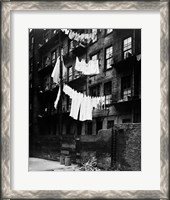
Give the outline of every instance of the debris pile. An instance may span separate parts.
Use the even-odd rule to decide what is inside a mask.
[[[97,159],[94,157],[93,157],[86,162],[87,163],[82,164],[83,166],[79,168],[79,170],[84,171],[100,171],[100,170],[97,166]]]

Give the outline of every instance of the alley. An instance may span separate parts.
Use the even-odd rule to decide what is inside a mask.
[[[30,158],[29,159],[29,171],[79,171],[79,169],[77,165],[73,164],[70,165],[72,166],[69,166],[61,165],[60,162],[56,161],[49,160],[37,158],[32,157]]]

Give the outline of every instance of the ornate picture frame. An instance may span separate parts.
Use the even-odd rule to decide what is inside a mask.
[[[107,198],[118,199],[118,198],[125,199],[131,198],[136,199],[168,199],[169,195],[169,191],[168,187],[169,183],[169,154],[168,150],[169,144],[169,128],[168,103],[169,81],[169,25],[168,27],[169,21],[168,15],[169,9],[169,1],[128,1],[124,2],[118,1],[74,1],[76,2],[68,1],[56,1],[52,2],[40,1],[29,2],[15,1],[6,1],[2,0],[1,5],[2,20],[1,23],[1,45],[2,49],[1,58],[1,91],[2,93],[1,98],[2,102],[1,113],[1,142],[2,146],[1,157],[1,179],[2,199],[23,199],[21,198],[34,199],[36,198],[41,199],[45,198],[64,199],[64,198],[71,199]],[[107,11],[118,10],[122,11],[127,10],[133,10],[138,11],[142,10],[149,11],[160,11],[160,27],[161,33],[160,43],[161,41],[160,50],[160,98],[160,124],[161,122],[160,135],[160,190],[104,190],[100,191],[90,190],[16,190],[11,190],[10,186],[11,184],[11,166],[10,168],[11,154],[10,125],[12,118],[10,111],[13,104],[10,100],[11,93],[10,76],[10,64],[11,60],[10,55],[14,52],[11,52],[11,45],[10,36],[11,30],[10,26],[11,22],[11,11],[15,10],[21,11],[28,10],[77,10],[75,11],[84,10],[103,10]]]

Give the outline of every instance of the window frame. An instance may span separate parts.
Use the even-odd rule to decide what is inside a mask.
[[[90,96],[95,97],[99,97],[100,95],[100,91],[101,85],[99,84],[95,84],[97,85],[92,86],[89,88]],[[91,91],[95,89],[98,90],[97,92]],[[96,93],[96,95],[93,94]]]
[[[127,75],[129,76],[123,76],[121,79],[121,98],[124,99],[128,98],[129,95],[127,94],[128,95],[124,95],[125,90],[126,90],[130,89],[131,93],[130,91],[130,97],[132,97],[132,75]],[[124,85],[128,85],[129,83],[129,88],[128,86],[124,86]],[[127,81],[130,81],[128,84]],[[126,80],[126,84],[125,82]]]
[[[54,68],[56,61],[57,57],[56,56],[56,49],[52,51],[51,54],[51,64]],[[55,59],[53,59],[53,53],[55,55]],[[53,62],[54,60],[54,64]]]
[[[107,68],[107,61],[110,60],[111,60],[112,63],[113,61],[113,45],[110,45],[106,47],[105,50],[105,68],[104,66],[105,71],[112,69],[112,68],[111,64],[109,68]],[[112,48],[112,57],[111,55],[108,59],[107,56],[107,49],[110,49],[108,48]]]
[[[112,81],[111,80],[109,81],[104,83],[103,90],[103,91],[105,98],[105,106],[107,106],[111,105],[112,101],[111,103],[112,99]],[[107,95],[106,92],[106,88],[108,88],[107,84],[110,84],[110,91]]]
[[[122,58],[124,59],[128,58],[125,56],[125,53],[129,52],[130,49],[131,51],[132,56],[133,54],[133,39],[132,35],[129,36],[123,39],[122,44]],[[125,44],[124,46],[124,41],[129,39],[130,38],[131,38],[131,42],[130,45],[131,43],[131,48],[127,48],[128,49],[124,50]],[[128,43],[129,44],[128,42],[126,48],[127,46],[128,47],[129,46]]]

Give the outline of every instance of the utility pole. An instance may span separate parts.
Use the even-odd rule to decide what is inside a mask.
[[[62,99],[63,93],[62,95],[63,87],[63,71],[62,66],[61,55],[62,57],[61,50],[61,29],[59,32],[59,49],[60,63],[60,81],[59,85],[61,92],[60,98],[59,111],[59,134],[61,137],[62,133]]]

